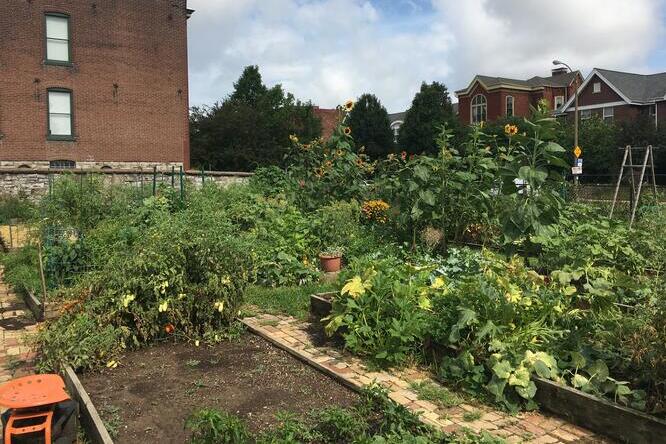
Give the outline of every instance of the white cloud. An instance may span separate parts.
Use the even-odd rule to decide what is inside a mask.
[[[659,0],[432,0],[432,7],[425,8],[423,0],[404,0],[391,4],[390,10],[368,0],[189,0],[189,6],[197,10],[190,20],[190,83],[192,104],[213,103],[230,93],[244,66],[258,63],[266,84],[280,83],[298,97],[328,108],[365,92],[376,93],[391,112],[407,108],[422,81],[443,81],[451,90],[462,88],[477,73],[525,78],[548,73],[552,58],[560,58],[575,67],[588,70],[595,66],[607,68],[643,70],[650,55],[664,36]]]

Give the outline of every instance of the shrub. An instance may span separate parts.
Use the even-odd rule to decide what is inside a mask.
[[[0,261],[4,267],[4,281],[20,294],[26,295],[30,292],[37,295],[41,294],[41,281],[39,272],[38,255],[38,249],[34,246],[26,246],[20,249],[15,250],[0,256]]]
[[[24,196],[0,195],[0,224],[8,224],[13,221],[28,221],[34,219],[37,213],[35,204],[29,200]]]
[[[331,315],[323,320],[326,322],[326,331],[329,335],[339,331],[345,341],[345,347],[355,353],[368,356],[384,364],[399,364],[415,354],[421,347],[426,331],[426,316],[430,306],[426,283],[429,278],[431,270],[418,271],[409,266],[399,266],[395,261],[389,259],[377,262],[375,266],[348,280],[338,296],[333,299]]]

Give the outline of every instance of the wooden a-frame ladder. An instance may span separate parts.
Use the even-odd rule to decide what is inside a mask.
[[[632,147],[628,144],[624,149],[623,159],[614,193],[614,195],[609,217],[612,218],[625,169],[629,169],[631,188],[631,211],[629,228],[633,225],[637,208],[640,198],[646,169],[648,168],[648,161],[650,170],[652,187],[655,199],[657,195],[656,180],[654,166],[653,148],[651,144],[646,147]],[[632,151],[638,151],[645,150],[642,164],[633,164],[633,160]],[[634,169],[640,168],[640,176],[637,187],[636,187]]]

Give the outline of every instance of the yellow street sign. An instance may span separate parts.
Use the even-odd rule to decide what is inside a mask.
[[[579,158],[582,153],[582,149],[578,146],[576,146],[573,151],[574,154],[576,158]]]

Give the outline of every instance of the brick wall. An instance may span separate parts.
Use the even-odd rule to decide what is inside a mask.
[[[614,91],[605,82],[595,75],[588,83],[579,95],[579,106],[590,105],[594,105],[622,101],[624,100]],[[594,83],[601,83],[601,87],[600,92],[596,93],[593,92],[593,87]]]
[[[187,45],[187,19],[186,0],[1,0],[0,9],[0,161],[32,161],[67,160],[92,163],[156,163],[189,165]],[[54,87],[72,89],[74,141],[47,141],[47,89]],[[57,12],[69,15],[72,66],[56,66],[45,64],[45,12]]]

